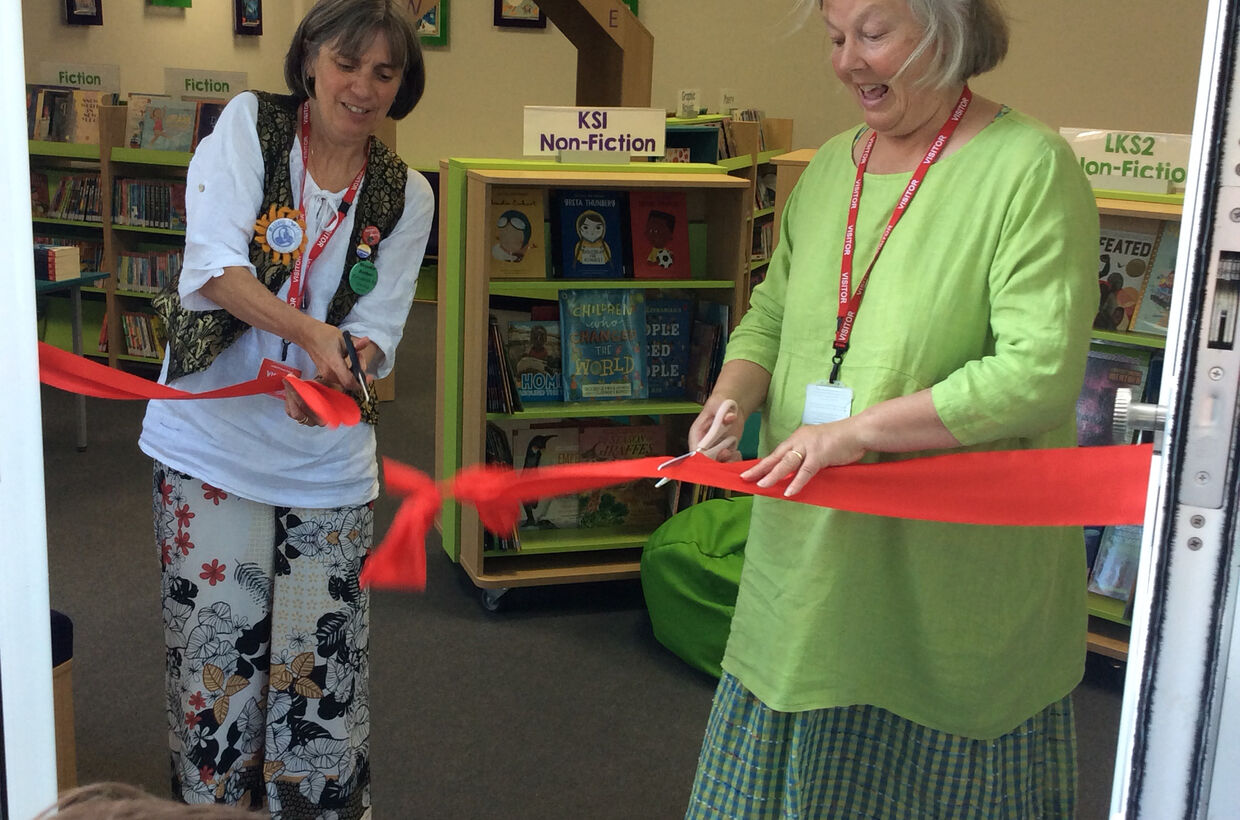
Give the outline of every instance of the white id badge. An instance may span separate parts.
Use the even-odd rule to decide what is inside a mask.
[[[853,391],[845,385],[816,383],[807,385],[805,402],[802,421],[803,424],[822,424],[841,420],[850,417]]]

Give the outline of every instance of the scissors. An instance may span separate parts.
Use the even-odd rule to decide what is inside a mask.
[[[720,451],[735,446],[739,439],[734,435],[727,435],[718,439],[724,428],[724,420],[729,413],[739,413],[739,407],[734,400],[727,399],[720,404],[716,411],[710,427],[699,443],[697,448],[661,463],[657,468],[659,470],[682,461],[696,454],[701,453],[713,459],[717,456]],[[665,477],[656,482],[655,487],[661,487],[672,479]]]
[[[369,404],[371,399],[364,372],[361,366],[358,354],[352,340],[350,332],[346,330],[341,333],[350,363],[350,369],[355,379],[361,387],[363,397],[365,402]]]

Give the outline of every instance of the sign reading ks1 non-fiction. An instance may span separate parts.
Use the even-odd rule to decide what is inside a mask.
[[[626,154],[632,156],[663,156],[666,114],[662,109],[621,107],[613,108],[526,106],[524,110],[524,129],[523,152],[525,156],[558,156],[564,153]]]

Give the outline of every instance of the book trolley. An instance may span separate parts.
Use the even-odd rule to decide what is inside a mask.
[[[733,326],[745,306],[750,243],[747,231],[753,212],[752,183],[715,165],[687,163],[573,164],[534,160],[449,159],[440,164],[441,215],[438,290],[438,320],[436,477],[447,478],[464,466],[484,463],[487,421],[574,418],[657,417],[669,430],[669,442],[682,442],[701,405],[685,400],[619,400],[541,403],[512,414],[486,413],[485,395],[489,309],[492,297],[555,301],[562,289],[631,288],[671,295],[690,295],[728,305]],[[687,197],[690,225],[697,223],[704,237],[692,279],[506,280],[489,277],[486,265],[490,235],[485,218],[493,190],[503,188],[654,190],[683,191]],[[641,550],[652,530],[629,527],[543,530],[523,535],[520,551],[497,552],[483,549],[483,530],[476,513],[447,500],[440,516],[444,549],[482,591],[484,606],[494,607],[505,590],[515,587],[638,578]]]

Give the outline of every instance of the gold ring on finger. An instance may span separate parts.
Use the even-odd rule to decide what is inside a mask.
[[[788,455],[792,455],[797,457],[798,461],[804,461],[805,455],[795,449],[788,451]]]

